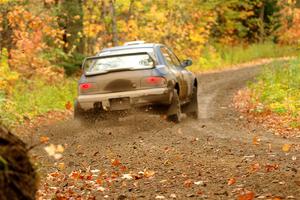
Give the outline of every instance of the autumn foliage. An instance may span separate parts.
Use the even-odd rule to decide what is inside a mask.
[[[287,44],[298,44],[300,19],[296,1],[278,0],[263,1],[241,0],[233,0],[229,1],[219,0],[214,1],[198,0],[187,1],[183,0],[172,0],[166,1],[156,0],[152,1],[146,0],[137,1],[133,0],[89,0],[85,1],[71,0],[38,0],[34,1],[16,0],[0,0],[0,107],[4,114],[18,111],[18,117],[5,117],[7,121],[12,121],[36,115],[53,109],[53,99],[51,105],[37,100],[34,104],[24,102],[28,95],[22,99],[20,93],[37,92],[40,96],[45,97],[45,92],[36,88],[47,86],[52,88],[55,95],[48,95],[61,102],[55,108],[64,108],[67,102],[72,102],[76,90],[68,91],[75,86],[64,76],[79,73],[81,62],[85,56],[94,55],[102,48],[116,45],[121,45],[125,42],[135,40],[143,40],[150,42],[162,43],[171,47],[182,58],[192,58],[194,62],[194,71],[204,70],[243,62],[259,58],[281,56],[287,54],[284,47],[278,48],[282,52],[274,53],[274,43]],[[16,97],[26,104],[21,108],[17,108]],[[254,43],[260,43],[260,45],[253,44],[254,49],[248,48]],[[46,108],[38,109],[45,104]],[[68,95],[61,93],[67,91]],[[71,109],[70,103],[67,108]]]

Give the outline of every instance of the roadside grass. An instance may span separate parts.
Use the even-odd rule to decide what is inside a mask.
[[[238,92],[233,99],[235,107],[242,113],[243,113],[251,120],[262,124],[276,134],[288,136],[299,136],[300,130],[300,58],[286,62],[275,62],[266,66],[260,76],[258,76],[257,81],[249,83],[248,87]]]
[[[298,51],[297,46],[280,45],[270,42],[261,43],[248,45],[226,46],[218,44],[210,46],[208,46],[204,49],[202,54],[198,61],[197,59],[193,66],[189,68],[192,71],[197,72],[215,70],[229,68],[235,65],[243,63],[250,62],[261,59],[268,58],[275,58],[289,56],[296,56]]]
[[[65,106],[68,101],[72,103],[75,98],[77,85],[76,81],[73,79],[66,79],[60,83],[52,84],[48,84],[47,82],[40,80],[19,80],[15,85],[10,94],[11,95],[5,95],[4,93],[0,93],[0,120],[3,125],[10,128],[18,125],[22,123],[27,119],[27,120],[46,113],[50,111],[62,111],[66,109]]]
[[[253,94],[254,99],[252,100],[257,100],[263,104],[263,107],[260,109],[256,109],[255,112],[261,112],[265,110],[269,110],[277,114],[289,114],[293,117],[299,117],[300,113],[300,58],[296,59],[286,63],[277,62],[265,68],[262,74],[258,77],[258,81],[249,85],[249,87]],[[300,121],[299,124],[294,123],[294,126],[300,126]]]

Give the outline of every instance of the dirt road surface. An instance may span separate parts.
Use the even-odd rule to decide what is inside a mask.
[[[231,106],[233,94],[239,89],[243,87],[260,72],[261,67],[253,67],[217,73],[199,75],[200,88],[199,93],[199,101],[200,117],[198,121],[185,118],[181,124],[176,124],[166,121],[160,116],[148,114],[136,114],[118,120],[98,122],[93,126],[88,128],[83,127],[73,120],[58,123],[54,126],[39,129],[35,139],[24,138],[31,144],[37,142],[39,136],[48,136],[51,143],[65,145],[65,151],[62,159],[58,161],[51,158],[47,155],[42,147],[35,148],[32,153],[35,160],[41,163],[38,170],[41,174],[41,198],[48,198],[55,193],[71,193],[85,198],[89,196],[98,199],[229,199],[252,199],[252,195],[257,199],[300,199],[300,155],[299,150],[300,138],[285,139],[274,135],[241,117]],[[83,173],[90,170],[99,170],[99,177],[103,176],[103,181],[99,181],[100,191],[82,189],[67,186],[78,183],[66,183],[66,177],[63,182],[46,180],[46,175],[55,171],[68,175],[74,170],[79,170]],[[281,147],[286,144],[291,144],[291,148],[288,152],[284,152]]]

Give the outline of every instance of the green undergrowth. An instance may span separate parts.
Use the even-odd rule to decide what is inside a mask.
[[[297,55],[298,50],[296,46],[292,46],[275,44],[271,42],[267,42],[265,43],[261,43],[248,45],[226,46],[218,44],[208,46],[204,49],[200,58],[194,64],[190,69],[191,70],[196,72],[201,71],[205,71],[229,68],[235,65],[252,61],[267,58],[272,58],[288,56],[293,56]]]
[[[26,119],[31,119],[38,115],[46,113],[50,111],[60,110],[64,110],[65,106],[68,101],[73,102],[76,94],[76,90],[77,84],[75,80],[71,79],[67,79],[59,83],[53,84],[48,84],[47,82],[40,80],[31,81],[29,80],[20,80],[17,82],[9,95],[0,92],[0,120],[3,125],[10,127],[22,123]]]
[[[264,105],[254,111],[259,112],[263,112],[267,110],[279,114],[289,114],[292,118],[299,119],[300,111],[300,58],[287,62],[276,62],[272,64],[267,66],[262,73],[258,78],[257,82],[249,84],[249,86],[254,96],[253,100],[257,100]],[[296,120],[291,126],[300,127],[300,122]]]

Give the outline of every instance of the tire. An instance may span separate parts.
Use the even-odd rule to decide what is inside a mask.
[[[184,114],[185,112],[187,116],[192,118],[195,119],[199,119],[199,115],[198,102],[198,95],[197,91],[198,93],[197,87],[194,87],[193,89],[193,93],[191,99],[191,100],[188,104],[184,106]]]
[[[173,94],[172,102],[168,110],[167,117],[168,115],[168,120],[176,123],[180,123],[182,120],[182,116],[180,100],[176,89],[174,89]]]

